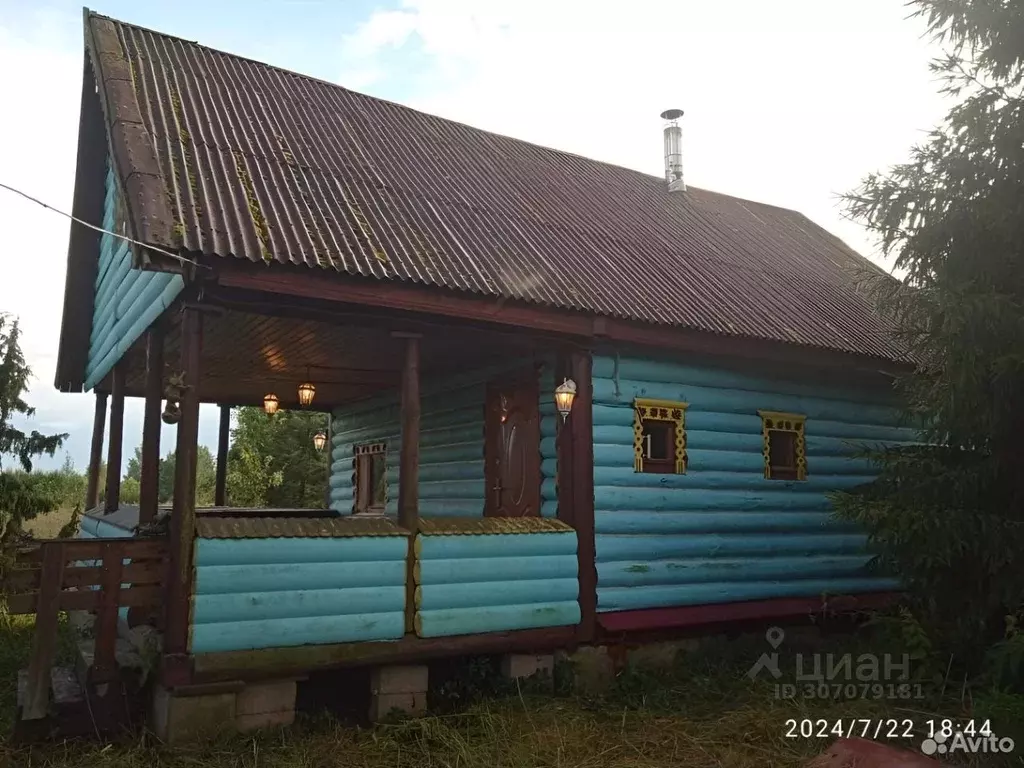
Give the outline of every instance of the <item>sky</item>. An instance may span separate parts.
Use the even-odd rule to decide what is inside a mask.
[[[854,188],[864,176],[906,159],[910,147],[940,121],[946,108],[927,64],[940,53],[899,0],[715,0],[641,0],[606,4],[574,0],[280,0],[147,2],[143,0],[96,0],[96,12],[309,75],[485,129],[657,175],[663,174],[662,111],[683,108],[684,170],[687,184],[799,210],[865,255],[880,260],[873,242],[858,224],[845,220],[837,196]],[[83,56],[82,9],[78,0],[0,0],[0,179],[66,212],[71,210]],[[0,263],[0,309],[20,317],[24,350],[35,375],[27,399],[38,411],[27,428],[71,434],[62,452],[37,464],[41,469],[59,467],[67,453],[80,470],[88,464],[93,395],[58,393],[53,384],[61,318],[69,223],[62,217],[0,189],[0,229],[4,234]],[[126,403],[124,462],[141,440],[142,402]],[[216,407],[203,406],[199,440],[212,448],[216,443]],[[173,446],[174,428],[164,427],[163,451]]]

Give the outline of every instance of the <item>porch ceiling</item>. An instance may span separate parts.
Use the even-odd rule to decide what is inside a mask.
[[[308,379],[317,387],[312,409],[323,410],[335,405],[398,387],[405,348],[405,339],[393,337],[390,324],[369,320],[367,325],[347,324],[287,316],[273,316],[244,311],[217,308],[204,311],[200,397],[203,402],[233,405],[260,405],[268,391],[277,395],[283,408],[297,405],[297,386]],[[423,374],[477,368],[520,357],[526,364],[536,351],[531,340],[462,327],[434,328],[424,331],[421,340],[421,370]],[[143,397],[145,376],[145,338],[141,338],[126,355],[126,395]],[[178,313],[167,319],[165,342],[165,379],[178,370],[180,333]],[[99,388],[109,391],[109,377]]]

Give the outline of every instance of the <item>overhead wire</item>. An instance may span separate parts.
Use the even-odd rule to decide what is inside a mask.
[[[208,265],[203,265],[191,259],[156,246],[151,245],[119,233],[111,231],[91,223],[59,209],[19,189],[0,181],[0,187],[67,218],[73,222],[98,232],[147,249],[186,264],[199,268],[209,269]]]

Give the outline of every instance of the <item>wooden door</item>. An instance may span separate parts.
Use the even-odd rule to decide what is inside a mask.
[[[538,401],[539,395],[536,376],[523,379],[493,382],[488,388],[485,421],[485,468],[486,492],[485,515],[499,517],[540,516],[540,430]]]

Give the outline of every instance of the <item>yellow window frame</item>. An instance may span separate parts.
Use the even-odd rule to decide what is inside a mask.
[[[777,431],[790,433],[795,436],[796,481],[805,481],[807,474],[807,468],[805,442],[805,435],[806,415],[775,411],[759,410],[758,414],[762,420],[763,451],[764,463],[764,478],[773,480],[771,469],[772,465],[770,451],[770,432]]]
[[[675,463],[674,474],[685,474],[687,466],[685,423],[685,414],[688,404],[683,402],[643,398],[635,398],[634,403],[634,472],[643,472],[644,463],[643,440],[643,424],[645,420],[671,422],[674,426]]]

